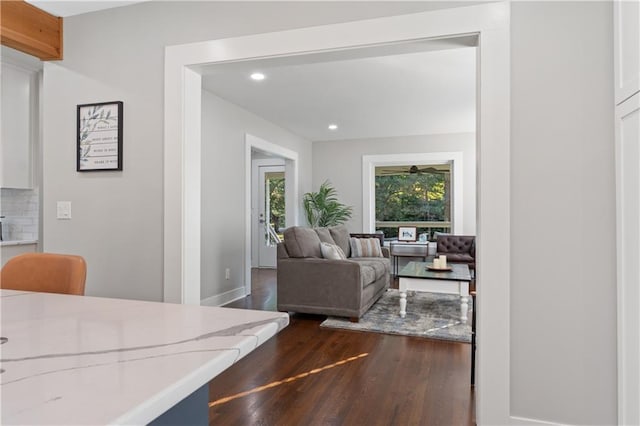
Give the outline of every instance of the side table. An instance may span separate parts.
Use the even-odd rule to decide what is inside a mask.
[[[425,262],[427,259],[429,246],[427,242],[397,242],[393,241],[390,245],[390,254],[393,258],[394,266],[394,276],[397,276],[399,267],[399,257],[421,257]]]

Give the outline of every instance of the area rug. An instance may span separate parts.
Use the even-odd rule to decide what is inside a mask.
[[[361,317],[359,322],[355,323],[346,318],[330,317],[322,323],[321,327],[345,329],[350,330],[412,336],[469,343],[471,339],[471,312],[472,306],[471,297],[469,301],[468,321],[464,324],[460,320],[460,297],[455,295],[421,292],[408,292],[407,301],[407,313],[405,318],[401,318],[399,314],[399,291],[395,289],[390,289]]]

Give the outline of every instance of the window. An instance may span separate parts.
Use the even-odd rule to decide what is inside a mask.
[[[375,167],[375,228],[384,232],[386,238],[396,238],[398,226],[414,226],[418,228],[418,234],[423,239],[433,239],[433,232],[450,232],[451,226],[452,199],[451,194],[451,163],[447,162],[443,164],[423,164],[395,166],[388,165]]]
[[[266,194],[265,201],[265,212],[267,212],[268,221],[266,241],[274,245],[283,240],[282,230],[285,228],[285,174],[283,170],[282,172],[269,172],[265,173],[265,190]]]

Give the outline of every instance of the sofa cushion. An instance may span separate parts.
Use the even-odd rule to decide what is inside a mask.
[[[283,234],[285,246],[290,257],[297,258],[309,257],[322,258],[322,254],[320,245],[321,241],[316,231],[311,228],[308,228],[295,226],[286,229]]]
[[[390,274],[390,262],[388,258],[372,257],[367,258],[352,258],[348,260],[358,263],[360,267],[361,278],[362,282],[362,289],[382,278],[386,274]]]
[[[338,245],[325,242],[321,242],[321,251],[323,258],[333,260],[346,260],[346,256],[342,250]]]
[[[349,241],[350,237],[348,229],[345,225],[339,225],[328,228],[333,239],[336,244],[341,247],[346,256],[349,257],[351,256],[351,250]]]
[[[321,242],[329,243],[330,244],[335,245],[336,243],[332,237],[330,232],[328,228],[316,228],[314,229],[320,239]]]
[[[351,253],[351,257],[355,258],[368,257],[383,257],[379,238],[350,238]]]

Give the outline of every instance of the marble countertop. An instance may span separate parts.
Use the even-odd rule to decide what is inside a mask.
[[[0,290],[1,322],[1,336],[9,339],[0,346],[0,362],[1,424],[147,424],[243,357],[288,325],[288,314],[282,313],[79,296]]]
[[[4,241],[0,241],[0,246],[9,246],[24,245],[37,244],[38,240],[6,240]]]

